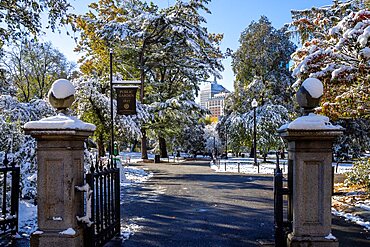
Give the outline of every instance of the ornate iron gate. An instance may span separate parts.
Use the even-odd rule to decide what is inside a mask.
[[[3,237],[9,234],[15,234],[18,230],[18,210],[19,206],[20,178],[20,167],[15,164],[14,159],[10,164],[6,153],[2,165],[0,165],[0,197],[1,204],[0,227],[0,237]]]
[[[279,166],[279,160],[277,160],[277,166],[275,171],[274,180],[274,216],[275,238],[275,246],[280,247],[285,247],[287,243],[286,241],[288,232],[291,232],[293,216],[292,212],[292,164],[291,160],[288,160],[288,175],[287,186],[284,186],[284,178],[281,170]],[[284,195],[288,196],[285,204],[287,207],[286,211],[284,208]],[[286,217],[284,217],[284,210],[286,212]]]
[[[93,190],[85,196],[90,196],[91,210],[91,217],[90,221],[92,222],[91,226],[86,228],[85,233],[85,246],[91,247],[92,246],[102,246],[114,237],[120,234],[120,179],[119,170],[115,161],[113,163],[109,160],[101,161],[103,160],[97,160],[91,167],[90,172],[86,176],[86,182],[90,187]]]

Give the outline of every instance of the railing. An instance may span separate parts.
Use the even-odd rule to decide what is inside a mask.
[[[85,229],[85,246],[91,247],[92,246],[102,246],[116,236],[120,234],[120,179],[119,169],[114,161],[112,165],[110,160],[103,161],[97,160],[95,164],[91,164],[90,173],[86,174],[86,182],[92,190],[86,196],[91,197],[86,206],[87,208],[91,206],[91,211],[87,215],[91,214],[91,220],[90,218],[91,225]]]
[[[1,204],[0,227],[0,237],[4,237],[10,234],[13,235],[18,231],[18,210],[19,206],[20,180],[20,167],[15,164],[14,159],[10,164],[6,153],[2,165],[0,165],[0,200]]]
[[[275,241],[275,247],[285,247],[287,242],[287,233],[291,232],[293,215],[292,214],[292,163],[290,159],[288,162],[288,176],[287,187],[284,186],[284,178],[280,167],[279,166],[279,159],[277,154],[277,161],[275,173],[274,178],[274,219]],[[287,196],[287,201],[286,203],[288,209],[284,210],[284,196]],[[286,218],[284,221],[284,211],[286,211]]]

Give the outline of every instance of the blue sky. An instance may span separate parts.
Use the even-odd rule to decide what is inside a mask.
[[[206,26],[210,32],[219,33],[224,33],[224,38],[221,46],[222,52],[229,48],[235,51],[239,45],[238,41],[241,33],[253,20],[258,21],[261,15],[267,16],[275,28],[279,28],[291,21],[291,17],[290,10],[295,9],[303,9],[310,8],[314,6],[318,7],[331,4],[333,0],[213,0],[208,6],[212,13],[211,15],[206,15],[207,22]],[[74,41],[64,33],[60,34],[55,34],[48,32],[44,40],[50,40],[69,60],[76,61],[80,55],[73,52],[75,45]],[[228,89],[233,91],[233,84],[234,76],[231,67],[231,60],[230,58],[223,61],[225,69],[222,73],[223,79],[218,82]],[[85,13],[88,9],[88,4],[94,1],[89,0],[72,0],[70,1],[75,8],[74,12],[78,14]],[[174,3],[176,0],[153,0],[161,7],[166,7]]]

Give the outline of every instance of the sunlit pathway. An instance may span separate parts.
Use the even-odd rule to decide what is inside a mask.
[[[273,239],[273,209],[272,176],[253,176],[232,174],[228,175],[213,173],[209,167],[209,162],[190,162],[175,165],[163,164],[150,164],[144,165],[154,172],[154,177],[141,187],[128,191],[122,206],[122,214],[125,223],[131,224],[131,228],[136,228],[136,233],[121,245],[127,247],[136,246],[159,246],[163,247],[196,246],[257,246],[256,239]]]
[[[154,171],[154,177],[145,183],[123,188],[124,194],[121,209],[124,236],[130,237],[121,244],[121,241],[113,241],[106,246],[143,247],[147,246],[170,247],[206,247],[259,246],[256,240],[263,239],[273,240],[273,192],[271,175],[241,175],[229,173],[214,173],[209,167],[209,163],[196,161],[173,165],[167,164],[154,164],[136,165],[136,166]],[[370,237],[369,233],[358,226],[334,216],[333,225],[333,233],[340,241],[340,247],[352,246],[363,247],[368,246]],[[135,231],[134,235],[128,236],[125,231],[130,232]]]

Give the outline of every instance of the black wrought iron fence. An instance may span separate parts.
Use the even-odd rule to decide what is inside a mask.
[[[286,241],[288,232],[291,232],[292,226],[292,172],[292,164],[290,159],[288,162],[288,177],[287,182],[284,178],[283,174],[279,165],[279,157],[277,154],[277,161],[276,168],[274,176],[274,216],[275,238],[275,246],[280,247],[285,247],[287,243]],[[287,196],[286,200],[284,200],[284,196]],[[286,181],[286,185],[284,185],[284,180]]]
[[[95,163],[91,165],[90,172],[86,176],[86,182],[91,189],[90,195],[86,195],[91,197],[86,206],[87,207],[91,207],[91,217],[90,219],[91,225],[86,228],[84,242],[85,240],[85,246],[91,247],[92,246],[102,246],[114,237],[120,234],[120,180],[119,169],[115,161],[113,163],[109,160],[105,160],[105,161],[98,159]]]
[[[18,212],[19,204],[20,182],[20,167],[16,165],[15,161],[9,162],[7,152],[3,161],[0,165],[0,200],[1,204],[0,227],[0,237],[2,238],[10,234],[14,235],[18,230]]]

